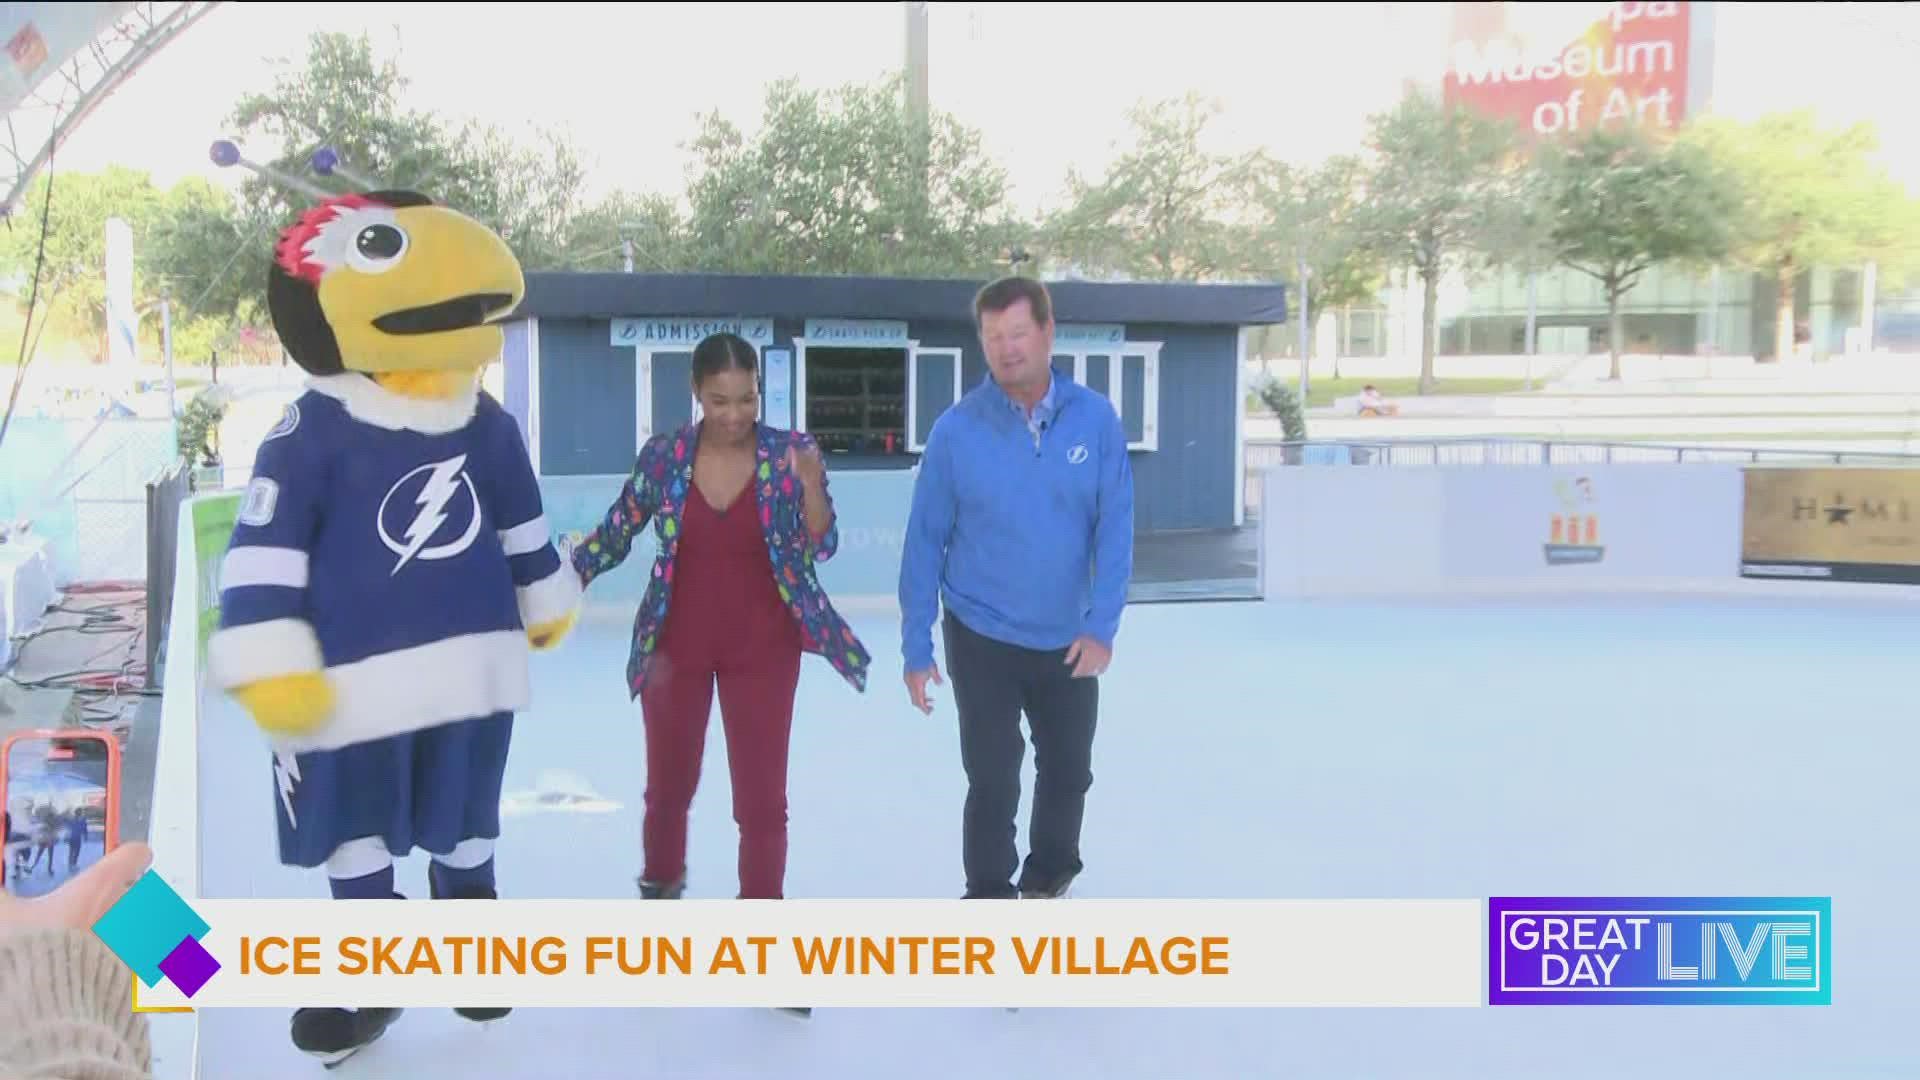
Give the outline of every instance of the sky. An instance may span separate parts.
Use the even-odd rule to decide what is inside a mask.
[[[163,185],[190,174],[235,181],[208,161],[207,150],[239,95],[272,84],[276,58],[297,58],[313,30],[366,31],[381,49],[398,49],[412,104],[458,118],[475,117],[526,135],[542,124],[570,132],[592,162],[591,190],[680,191],[699,112],[716,109],[751,131],[767,84],[787,76],[818,88],[873,79],[900,69],[905,54],[905,9],[899,3],[462,5],[222,3],[155,58],[94,113],[59,153],[61,169],[93,170],[115,161],[145,168]],[[1226,109],[1211,135],[1222,151],[1265,147],[1282,158],[1307,162],[1356,147],[1367,115],[1392,104],[1406,76],[1442,56],[1449,4],[1025,4],[933,3],[929,15],[930,93],[934,105],[982,131],[989,151],[1009,170],[1014,202],[1029,210],[1057,199],[1070,167],[1098,173],[1127,134],[1126,110],[1134,101],[1200,92]],[[1815,103],[1837,118],[1875,117],[1895,170],[1920,179],[1920,132],[1891,88],[1920,55],[1920,18],[1911,4],[1720,4],[1714,79],[1716,108],[1739,116]]]
[[[766,84],[787,76],[821,87],[876,78],[900,69],[905,53],[905,16],[901,4],[620,4],[483,5],[226,3],[168,47],[97,111],[60,153],[63,168],[92,170],[115,160],[148,168],[162,184],[187,175],[221,176],[206,154],[233,102],[245,91],[272,84],[274,57],[298,56],[313,30],[367,31],[379,47],[399,49],[412,103],[457,117],[476,117],[524,132],[541,123],[570,131],[598,166],[593,185],[678,192],[689,160],[680,147],[696,132],[696,113],[716,109],[748,129],[756,125]],[[935,4],[929,14],[930,93],[934,104],[982,130],[988,146],[1010,172],[1017,201],[1028,205],[1055,195],[1074,162],[1104,163],[1126,131],[1125,108],[1136,99],[1202,92],[1227,105],[1217,136],[1228,147],[1274,146],[1292,155],[1322,156],[1349,143],[1366,113],[1389,102],[1397,85],[1389,78],[1356,79],[1367,57],[1309,43],[1378,39],[1389,21],[1388,4],[1243,6],[1212,4],[1106,6],[1094,21],[1079,4]]]

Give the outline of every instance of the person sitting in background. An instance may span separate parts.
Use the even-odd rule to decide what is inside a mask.
[[[1377,388],[1369,383],[1362,390],[1358,405],[1358,415],[1363,416],[1392,416],[1398,413],[1397,405],[1387,403]]]

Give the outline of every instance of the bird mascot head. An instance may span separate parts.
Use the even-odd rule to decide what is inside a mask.
[[[268,310],[283,345],[300,368],[318,377],[359,371],[407,397],[456,397],[472,388],[479,370],[502,354],[503,332],[496,323],[516,308],[526,292],[521,267],[506,243],[489,228],[420,194],[403,191],[379,191],[328,198],[304,212],[279,238],[269,279]]]

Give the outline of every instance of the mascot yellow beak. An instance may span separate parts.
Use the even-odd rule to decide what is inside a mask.
[[[496,322],[512,311],[525,296],[522,268],[502,238],[477,221],[412,193],[386,192],[341,198],[314,210],[282,238],[268,299],[282,340],[298,364],[316,376],[351,370],[374,375],[417,372],[473,372],[500,356],[505,337]]]

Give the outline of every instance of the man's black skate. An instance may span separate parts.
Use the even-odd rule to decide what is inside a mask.
[[[511,1007],[456,1007],[454,1011],[463,1018],[471,1021],[484,1023],[501,1019],[512,1013]],[[474,899],[494,900],[498,898],[496,889],[481,887],[470,887],[458,890],[446,897],[441,897],[430,881],[430,894],[436,899]]]
[[[303,1008],[295,1011],[291,1023],[291,1039],[298,1049],[319,1059],[325,1068],[332,1069],[385,1034],[386,1030],[404,1011],[399,1008],[371,1008],[355,1010],[332,1008]]]
[[[1069,897],[1072,885],[1077,875],[1070,875],[1046,884],[1021,884],[1019,893],[1020,899],[1057,899]]]

